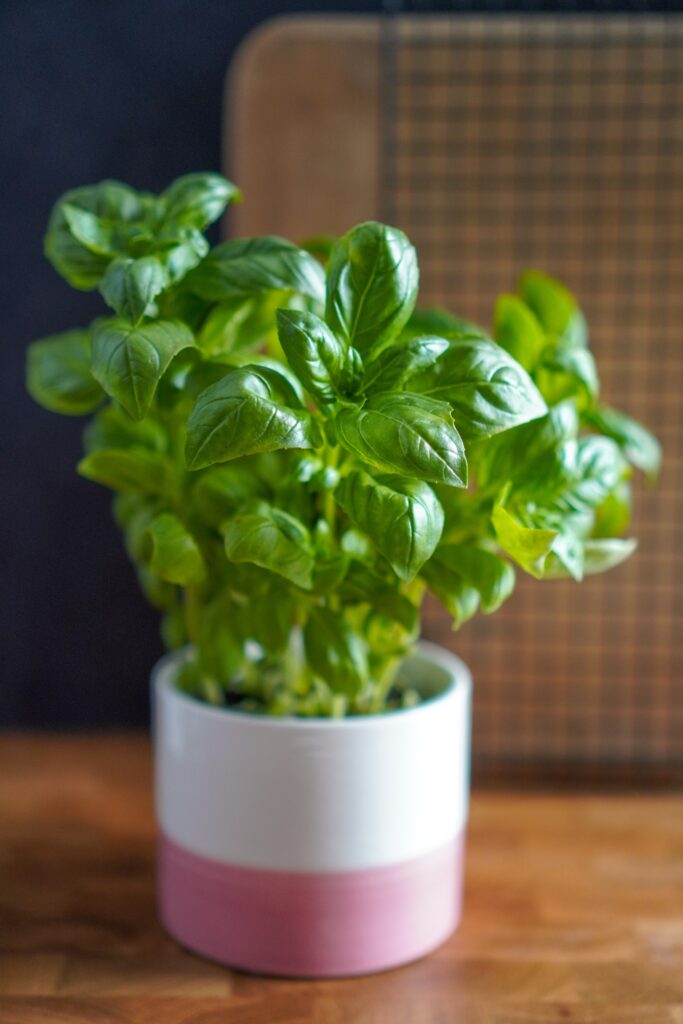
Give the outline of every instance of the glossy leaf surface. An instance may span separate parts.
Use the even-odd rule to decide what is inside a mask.
[[[290,366],[308,392],[321,403],[326,404],[334,401],[343,389],[343,376],[346,357],[346,348],[322,319],[310,313],[279,309],[277,315],[279,340]]]
[[[490,436],[543,416],[548,409],[538,390],[524,369],[499,346],[493,342],[480,337],[464,337],[451,340],[448,346],[429,367],[410,376],[406,386],[411,390],[449,403],[456,424],[465,441]]]
[[[418,272],[415,250],[403,233],[397,229],[373,222],[367,222],[356,227],[334,245],[329,259],[327,288],[326,317],[328,324],[364,357],[371,352],[379,350],[398,337],[412,312],[417,298]]]
[[[369,535],[378,549],[402,580],[409,581],[415,577],[424,563],[430,558],[441,536],[444,521],[443,512],[434,492],[427,484],[397,476],[382,476],[374,478],[361,471],[355,471],[345,476],[336,492],[336,499],[346,513],[360,529]]]
[[[464,445],[455,425],[448,405],[420,395],[388,392],[375,395],[360,409],[342,409],[335,422],[341,443],[363,461],[383,471],[437,483],[443,483],[453,486],[467,486],[467,466]]]
[[[311,589],[313,579],[314,557],[309,533],[303,524],[294,517],[261,501],[253,510],[239,514],[227,522],[223,531],[226,553],[231,562],[249,562],[276,573],[305,589]]]
[[[324,300],[324,273],[319,263],[307,252],[282,239],[275,236],[250,239],[237,239],[217,245],[202,263],[187,279],[186,284],[193,292],[210,301],[224,301],[229,299],[249,297],[257,293],[267,291],[293,291],[319,302]]]
[[[97,321],[93,331],[92,352],[92,373],[107,394],[118,402],[133,419],[141,419],[149,408],[161,377],[177,353],[194,344],[193,335],[183,322],[158,320],[143,323],[136,327],[121,319]]]
[[[302,407],[285,377],[264,366],[249,365],[231,371],[200,394],[189,418],[187,430],[186,459],[188,468],[195,469],[256,453],[296,448],[310,448],[321,442],[319,428],[309,413]]]

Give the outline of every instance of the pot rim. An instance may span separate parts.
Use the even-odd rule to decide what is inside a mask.
[[[376,713],[339,718],[324,717],[270,716],[224,707],[213,706],[179,690],[175,685],[171,670],[185,655],[187,649],[183,648],[168,652],[154,666],[151,676],[152,689],[159,697],[164,696],[185,706],[187,710],[200,715],[233,723],[240,722],[243,726],[252,728],[301,729],[324,729],[375,728],[388,725],[392,722],[405,721],[407,716],[422,716],[440,706],[446,701],[455,699],[464,691],[471,692],[472,678],[468,666],[459,657],[440,645],[426,640],[418,640],[413,651],[406,656],[406,660],[416,653],[442,669],[449,675],[449,682],[441,692],[412,707],[395,709]]]

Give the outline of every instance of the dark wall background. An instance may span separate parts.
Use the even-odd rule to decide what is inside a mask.
[[[401,8],[400,2],[279,2],[269,0],[22,0],[0,3],[0,259],[3,365],[0,381],[1,524],[2,599],[0,603],[0,726],[117,726],[142,723],[147,720],[149,668],[161,652],[156,615],[142,600],[109,513],[110,493],[74,475],[83,421],[54,415],[37,408],[23,392],[24,352],[29,340],[89,321],[101,307],[97,297],[71,291],[42,257],[42,235],[52,203],[67,188],[112,176],[156,192],[182,172],[220,167],[220,119],[223,78],[231,56],[246,34],[266,18],[289,11],[375,11]],[[438,3],[439,9],[615,10],[612,3]],[[626,9],[679,10],[680,4],[620,4]],[[423,10],[431,6],[418,0],[404,9]]]

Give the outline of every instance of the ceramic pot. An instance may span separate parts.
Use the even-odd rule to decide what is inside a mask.
[[[455,929],[461,913],[465,830],[468,810],[471,682],[467,668],[458,658],[434,645],[422,642],[400,670],[425,700],[413,708],[371,716],[342,719],[269,718],[213,707],[181,693],[173,684],[178,655],[168,656],[153,674],[156,806],[159,834],[158,883],[160,914],[166,928],[181,944],[216,961],[253,972],[306,977],[354,975],[386,969],[420,957],[441,944]]]

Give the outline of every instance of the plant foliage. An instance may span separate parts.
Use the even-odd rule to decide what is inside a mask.
[[[54,207],[45,242],[46,254],[59,273],[78,290],[99,290],[110,312],[87,327],[35,341],[28,354],[28,390],[44,408],[70,415],[91,414],[79,473],[116,491],[114,511],[146,597],[163,612],[163,637],[170,648],[193,645],[179,683],[200,698],[273,714],[330,715],[367,713],[393,706],[395,670],[419,634],[419,606],[427,588],[445,604],[457,628],[477,611],[492,613],[511,595],[518,569],[540,579],[583,576],[613,567],[633,553],[635,542],[622,536],[629,522],[631,466],[656,477],[661,453],[655,437],[628,417],[600,401],[598,376],[581,310],[564,285],[538,272],[523,273],[517,294],[499,297],[492,334],[443,310],[417,310],[418,268],[415,250],[401,231],[375,222],[360,224],[339,240],[304,249],[276,237],[233,240],[210,248],[203,232],[240,193],[218,174],[195,174],[179,179],[158,197],[112,181],[68,192]]]

